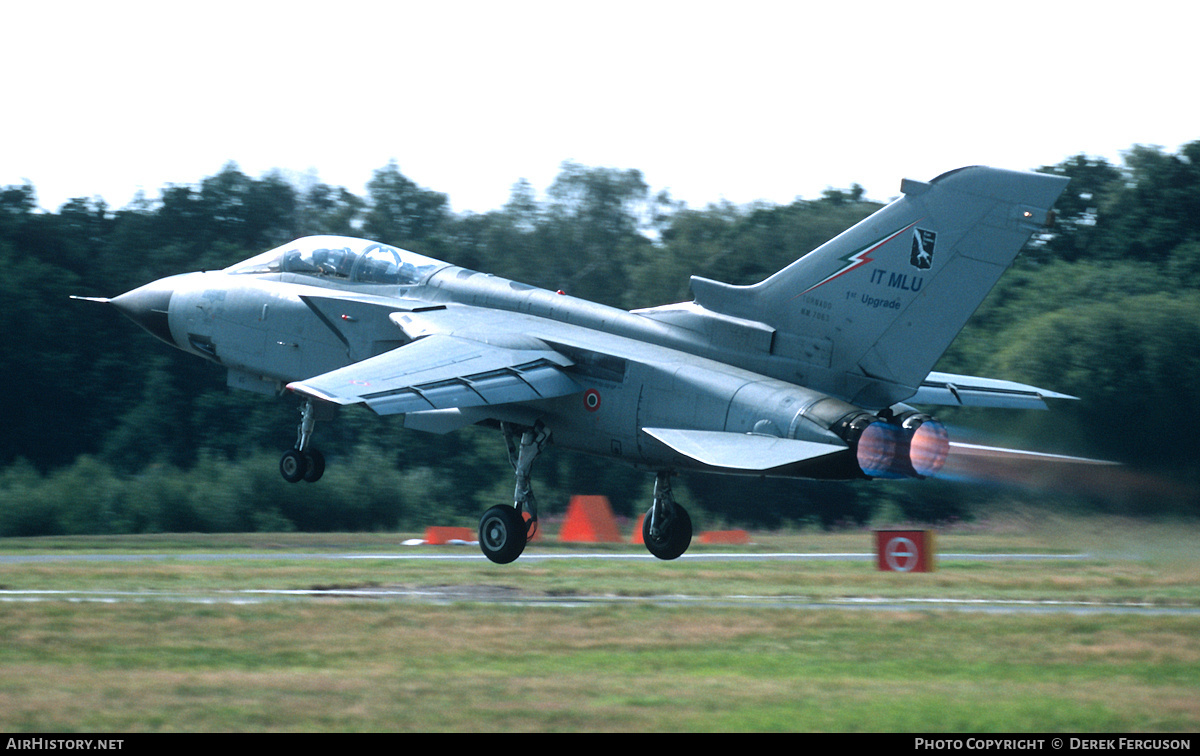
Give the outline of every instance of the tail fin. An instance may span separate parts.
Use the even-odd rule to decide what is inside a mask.
[[[738,287],[694,276],[691,282],[696,304],[711,312],[764,323],[777,331],[771,353],[810,364],[809,385],[867,406],[885,406],[908,397],[919,385],[1033,233],[1045,225],[1051,208],[1068,181],[1062,177],[970,166],[946,173],[928,183],[905,180],[901,188],[904,196],[758,284]]]

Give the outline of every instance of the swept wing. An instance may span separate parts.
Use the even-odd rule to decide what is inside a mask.
[[[561,369],[572,364],[569,359],[549,348],[513,348],[486,344],[471,339],[445,334],[434,334],[369,359],[308,379],[287,384],[291,391],[340,405],[364,404],[378,414],[389,415],[440,409],[497,405],[561,396],[581,391],[580,386]],[[531,339],[524,347],[535,347]]]

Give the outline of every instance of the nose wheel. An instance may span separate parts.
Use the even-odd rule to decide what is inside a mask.
[[[315,424],[315,409],[312,401],[308,399],[301,411],[302,418],[298,429],[296,447],[284,453],[280,461],[280,474],[287,482],[294,483],[301,481],[315,482],[321,478],[325,470],[325,459],[320,451],[310,446],[311,439]]]
[[[315,482],[321,478],[325,469],[325,460],[323,455],[319,450],[311,449],[303,452],[297,449],[292,449],[284,453],[280,461],[280,473],[287,482],[294,483],[302,481]]]

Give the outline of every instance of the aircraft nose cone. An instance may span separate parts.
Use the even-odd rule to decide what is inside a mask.
[[[158,281],[135,289],[111,299],[111,304],[121,312],[156,337],[171,345],[175,345],[169,326],[169,306],[174,289],[171,285]]]

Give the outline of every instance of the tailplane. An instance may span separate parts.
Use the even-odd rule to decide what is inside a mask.
[[[776,332],[770,352],[808,365],[802,377],[811,386],[864,405],[885,406],[908,397],[917,388],[1032,234],[1047,225],[1053,205],[1068,181],[1062,177],[970,166],[949,172],[929,182],[905,180],[901,186],[904,196],[758,284],[739,287],[693,276],[691,283],[696,305],[714,314],[765,324]]]

